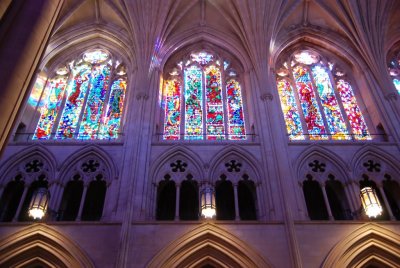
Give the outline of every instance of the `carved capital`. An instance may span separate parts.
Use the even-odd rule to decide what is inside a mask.
[[[388,101],[396,101],[398,97],[398,94],[393,92],[386,94],[385,97]]]
[[[139,100],[144,100],[144,101],[148,99],[148,95],[144,92],[140,92],[136,94],[136,99]]]
[[[263,93],[260,97],[262,101],[271,101],[273,99],[273,95],[270,93]]]

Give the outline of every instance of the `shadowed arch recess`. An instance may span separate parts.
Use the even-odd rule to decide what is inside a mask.
[[[242,241],[226,231],[211,223],[205,223],[184,235],[167,246],[156,255],[147,266],[148,268],[165,267],[202,267],[205,265],[212,265],[216,267],[261,267],[263,268],[272,267],[269,263],[264,260],[261,256]]]

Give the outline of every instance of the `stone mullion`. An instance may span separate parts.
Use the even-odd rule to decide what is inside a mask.
[[[351,216],[353,214],[352,212],[358,209],[359,209],[359,207],[355,199],[355,195],[352,187],[352,183],[350,180],[348,183],[347,181],[344,185],[345,197],[346,195],[347,200],[349,200],[350,204],[349,204],[351,212],[350,210],[350,212]]]
[[[352,199],[355,205],[353,208],[352,214],[358,218],[362,215],[360,213],[362,209],[362,206],[361,199],[355,197],[360,196],[360,189],[359,184],[355,181],[353,181],[349,183],[349,192],[353,198]],[[351,194],[352,193],[354,194]]]
[[[238,183],[235,182],[234,185],[234,196],[235,212],[235,219],[236,221],[240,220],[239,208],[238,191]]]
[[[88,189],[88,185],[89,187],[88,183],[84,183],[84,188],[81,199],[80,206],[78,211],[78,215],[76,221],[80,221],[82,216],[83,209],[86,198],[87,191]]]
[[[395,218],[392,212],[390,205],[388,201],[384,190],[382,185],[381,184],[379,185],[377,190],[380,191],[382,197],[384,202],[384,204],[386,208],[390,218],[390,220],[394,221],[395,219]]]
[[[326,186],[325,184],[321,184],[322,191],[324,200],[325,201],[325,205],[327,209],[329,220],[334,220],[330,206],[329,200],[326,192]]]
[[[25,185],[23,193],[20,199],[20,201],[17,209],[15,214],[13,218],[13,221],[17,221],[21,212],[22,208],[23,205],[26,198],[29,186],[27,185]]]
[[[180,214],[179,208],[180,202],[180,185],[178,182],[176,185],[176,190],[175,188],[176,193],[175,208],[175,221],[178,221],[180,216],[179,214]]]
[[[60,194],[61,194],[60,188],[62,188],[60,184],[57,183],[59,182],[53,182],[49,187],[48,192],[49,190],[50,196],[49,204],[48,205],[49,209],[56,210],[56,206],[60,198]],[[53,195],[53,199],[52,197]]]

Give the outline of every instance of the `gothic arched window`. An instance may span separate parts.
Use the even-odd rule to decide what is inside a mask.
[[[290,140],[303,140],[307,139],[314,140],[349,140],[353,139],[358,140],[370,140],[371,138],[368,128],[357,101],[351,84],[345,73],[336,64],[327,61],[317,53],[309,50],[302,50],[293,54],[293,56],[286,60],[277,71],[277,86],[287,130]]]
[[[328,212],[326,206],[324,199],[322,190],[318,181],[313,180],[313,177],[309,174],[306,175],[307,180],[303,181],[303,191],[306,203],[308,215],[311,220],[328,220],[329,218]]]
[[[85,140],[106,139],[115,139],[119,136],[127,81],[125,67],[108,52],[101,49],[87,50],[81,56],[59,68],[51,78],[47,79],[39,74],[27,104],[40,114],[33,136],[33,140],[64,139],[81,139]]]
[[[228,67],[229,63],[221,58],[207,52],[202,51],[197,53],[192,53],[188,59],[183,60],[169,73],[168,78],[164,83],[164,115],[163,140],[179,140],[183,136],[185,140],[220,140],[224,139],[233,140],[245,140],[246,136],[245,121],[243,111],[243,104],[241,86],[237,78],[236,72]]]
[[[227,179],[226,175],[222,174],[220,177],[220,180],[216,181],[215,188],[216,196],[216,200],[217,214],[216,216],[217,220],[234,220],[236,215],[235,212],[235,205],[234,190],[232,182]]]
[[[102,219],[107,189],[109,184],[106,165],[102,160],[92,156],[79,161],[73,166],[69,167],[70,173],[67,174],[68,181],[66,181],[60,204],[59,205],[57,220],[64,221],[72,221],[76,220],[89,221],[98,221]]]
[[[87,191],[86,196],[83,207],[81,219],[84,221],[96,221],[100,220],[102,216],[107,187],[106,182],[103,177],[102,174],[98,174],[95,179],[90,182]]]
[[[191,174],[189,174],[186,180],[182,181],[180,187],[179,210],[179,216],[180,220],[198,220],[199,214],[199,198],[198,193],[199,193],[197,181],[193,180]]]
[[[3,192],[2,196],[0,200],[0,222],[8,222],[12,221],[16,213],[22,197],[24,191],[25,183],[23,179],[22,175],[19,174],[14,177],[14,179],[8,182]]]
[[[329,179],[326,181],[325,186],[326,193],[332,215],[335,220],[352,220],[351,210],[349,206],[345,192],[342,183],[338,180],[330,173],[328,176]]]
[[[243,179],[239,181],[237,189],[238,193],[238,197],[239,215],[241,220],[257,220],[256,199],[257,201],[256,188],[255,183],[251,180],[249,180],[249,176],[247,174],[243,174]]]
[[[166,174],[163,180],[159,182],[157,190],[157,201],[156,220],[174,220],[175,216],[176,202],[176,185],[174,181],[169,179],[172,177],[168,174]]]
[[[67,184],[64,191],[59,211],[58,212],[59,214],[58,219],[62,221],[73,221],[77,219],[83,192],[84,188],[84,184],[79,174],[76,174]]]
[[[389,65],[389,73],[392,78],[393,83],[399,94],[400,94],[400,51],[397,56],[395,56],[390,60]]]

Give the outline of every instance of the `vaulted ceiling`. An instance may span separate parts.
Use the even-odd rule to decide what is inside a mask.
[[[290,39],[299,35],[312,33],[327,39],[343,39],[349,47],[357,47],[357,52],[372,61],[382,57],[378,52],[388,48],[400,39],[400,23],[398,23],[398,15],[400,11],[400,1],[396,0],[375,1],[355,0],[234,0],[66,0],[55,28],[47,53],[52,56],[65,47],[94,38],[104,38],[117,42],[132,61],[147,62],[155,56],[160,58],[171,55],[174,51],[186,45],[207,41],[237,54],[239,58],[247,58],[256,65],[256,59],[265,59],[267,64],[270,55],[285,48]],[[262,71],[268,67],[257,64],[256,70]]]

